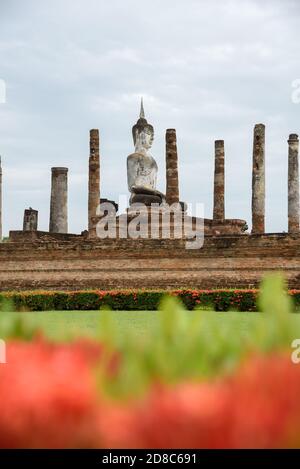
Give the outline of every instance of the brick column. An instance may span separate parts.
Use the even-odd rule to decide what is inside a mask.
[[[30,207],[29,209],[25,209],[24,212],[23,227],[23,231],[37,231],[38,225],[38,211],[33,209]]]
[[[214,182],[214,195],[213,218],[215,220],[224,220],[225,216],[224,194],[225,188],[224,160],[225,155],[224,146],[224,140],[215,140],[215,159]]]
[[[178,170],[178,157],[177,152],[176,133],[176,129],[167,129],[166,134],[166,201],[169,205],[179,202],[179,193]]]
[[[96,236],[96,225],[97,209],[100,202],[100,166],[99,143],[99,129],[91,129],[90,132],[90,148],[89,167],[88,210],[88,229],[90,236]]]
[[[299,140],[297,134],[290,134],[288,141],[288,229],[289,233],[299,232],[299,175],[298,162]]]
[[[50,213],[49,232],[56,233],[68,233],[68,168],[60,167],[54,167],[50,170],[52,171],[51,192]]]
[[[253,151],[252,187],[252,234],[265,232],[265,124],[256,124],[254,128]]]

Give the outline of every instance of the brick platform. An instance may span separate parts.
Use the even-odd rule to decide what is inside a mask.
[[[97,288],[101,289],[120,288],[164,288],[195,287],[199,288],[236,287],[250,287],[257,286],[260,280],[265,274],[279,270],[283,271],[291,288],[300,288],[300,234],[283,234],[206,236],[203,249],[197,250],[185,250],[185,240],[89,240],[79,236],[65,241],[61,239],[42,238],[23,242],[0,243],[0,290],[23,289],[70,289]]]

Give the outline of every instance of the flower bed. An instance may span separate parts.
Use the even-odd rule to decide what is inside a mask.
[[[52,291],[44,291],[10,292],[0,293],[0,303],[6,300],[11,300],[16,310],[29,310],[33,311],[54,310],[96,310],[102,307],[108,307],[114,310],[157,310],[162,299],[166,292],[161,290],[116,290],[104,291],[98,290],[94,291],[68,291],[64,292]],[[257,299],[259,291],[256,289],[220,289],[210,290],[182,289],[178,290],[169,291],[170,295],[178,297],[188,310],[199,309],[212,309],[218,311],[226,311],[230,310],[245,311],[257,311]],[[294,302],[295,306],[300,307],[300,290],[290,290],[289,293]]]

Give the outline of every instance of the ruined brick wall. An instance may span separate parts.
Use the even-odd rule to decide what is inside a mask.
[[[75,239],[81,239],[82,235],[73,234],[65,233],[51,233],[43,231],[24,231],[18,230],[20,231],[9,231],[9,240],[14,243],[24,243],[38,241],[41,239],[44,240],[49,240],[56,241],[54,240],[67,241],[71,241]]]
[[[300,288],[300,234],[271,234],[269,235],[236,235],[212,237],[206,237],[204,247],[199,250],[186,250],[184,240],[104,240],[100,241],[77,239],[67,241],[57,240],[0,243],[0,290],[19,289],[70,289],[95,288],[103,289],[116,288],[162,288],[192,287],[205,288],[228,287],[254,287],[266,273],[282,270],[292,288]]]

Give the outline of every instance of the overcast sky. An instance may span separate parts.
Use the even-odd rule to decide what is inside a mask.
[[[131,129],[138,117],[140,96],[144,97],[146,117],[156,130],[152,152],[159,165],[158,189],[165,192],[165,165],[164,140],[166,128],[176,128],[179,154],[180,199],[190,202],[204,202],[206,218],[212,216],[214,139],[225,139],[226,177],[226,218],[245,218],[251,225],[251,175],[253,126],[260,121],[266,125],[266,221],[268,231],[278,232],[287,230],[287,140],[289,133],[300,133],[300,105],[292,102],[292,82],[299,77],[300,1],[278,0],[265,1],[245,0],[218,1],[210,0],[43,0],[0,0],[0,79],[5,80],[7,88],[7,103],[0,105],[0,152],[3,162],[3,194],[4,232],[22,227],[23,210],[30,206],[39,210],[39,229],[48,230],[51,166],[65,166],[69,167],[69,232],[79,232],[87,227],[87,179],[89,148],[89,128],[99,128],[101,143],[101,196],[117,200],[120,194],[127,194],[126,158],[133,150]]]

